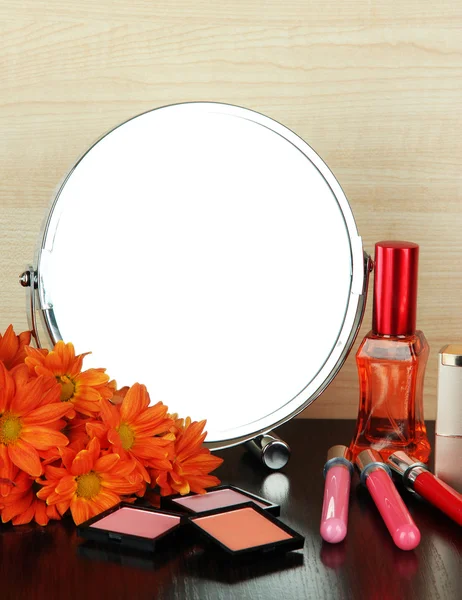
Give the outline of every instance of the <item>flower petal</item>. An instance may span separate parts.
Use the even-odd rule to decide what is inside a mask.
[[[21,387],[17,387],[15,395],[12,400],[10,406],[10,410],[15,414],[25,416],[43,404],[45,395],[48,400],[52,399],[56,402],[59,397],[58,386],[55,379],[45,376],[40,376],[33,378],[27,383]]]
[[[117,454],[108,454],[97,459],[94,465],[94,471],[101,473],[111,470],[120,460],[120,456]]]
[[[7,370],[4,364],[0,360],[0,413],[2,413],[9,409],[11,401],[14,395],[15,391],[15,387],[13,378]]]
[[[101,370],[97,369],[90,369],[79,374],[76,378],[76,386],[100,386],[106,384],[109,380],[109,376]]]
[[[48,523],[50,518],[47,513],[47,507],[45,503],[37,499],[34,501],[35,507],[35,519],[36,523],[42,526],[46,526]]]
[[[13,357],[19,349],[19,341],[13,329],[13,327],[10,323],[3,336],[0,336],[0,360],[4,363],[8,363]]]
[[[206,490],[205,488],[213,487],[220,484],[220,480],[216,477],[212,475],[202,475],[196,477],[192,476],[188,478],[189,485],[192,492],[203,494]]]
[[[11,460],[8,453],[8,447],[0,442],[0,499],[9,495],[11,491],[11,486],[10,482],[14,480],[17,472],[17,468],[16,467]]]
[[[14,380],[16,388],[19,388],[26,384],[30,380],[31,376],[28,367],[23,363],[18,365],[10,371],[10,373]]]
[[[98,438],[92,438],[88,444],[86,449],[80,451],[75,457],[72,463],[71,470],[70,468],[72,474],[77,476],[88,472],[94,468],[94,464],[99,457],[101,451],[100,448],[100,444]]]
[[[51,359],[53,363],[58,359],[59,359],[60,368],[62,369],[63,373],[68,374],[71,366],[75,359],[75,352],[73,344],[71,343],[66,344],[63,340],[59,340],[55,345],[52,352],[56,355]]]
[[[136,382],[128,391],[120,406],[121,421],[129,423],[144,409],[148,408],[150,401],[149,395],[145,386]]]
[[[72,475],[77,476],[87,473],[93,469],[94,462],[91,453],[86,449],[79,452],[75,457],[72,464],[71,471]]]
[[[104,437],[107,432],[107,427],[102,423],[95,420],[91,420],[85,425],[86,433],[90,438],[94,437],[98,437],[100,440]]]
[[[94,439],[91,439],[87,447],[89,451],[91,454],[93,461],[95,462],[100,455],[101,449],[99,440],[96,438],[92,438]]]
[[[35,507],[34,503],[31,503],[27,510],[25,511],[21,514],[13,518],[13,523],[16,527],[16,525],[21,525],[29,523],[34,517],[35,511]]]
[[[38,490],[36,494],[39,499],[47,501],[50,495],[55,493],[54,490],[54,485],[55,487],[56,483],[55,481],[52,485],[46,485],[47,482],[42,481],[42,485],[44,485],[43,489]]]
[[[136,439],[131,449],[133,454],[141,459],[148,460],[154,459],[165,458],[168,456],[168,452],[165,448],[165,444],[161,442],[159,444],[159,438],[143,438],[141,439]]]
[[[59,479],[67,475],[67,471],[65,468],[61,467],[57,467],[53,465],[47,465],[45,468],[45,475],[48,480]]]
[[[82,369],[82,366],[84,357],[91,353],[92,352],[88,352],[77,356],[73,362],[70,366],[68,373],[69,377],[70,377],[75,380],[76,378],[80,373]]]
[[[94,507],[95,514],[97,514],[112,507],[120,502],[120,496],[110,490],[105,489],[101,489],[99,493],[93,498],[92,497],[91,503],[93,503]]]
[[[71,475],[67,475],[62,478],[58,484],[55,489],[56,493],[57,493],[65,498],[70,494],[71,495],[76,491],[77,487],[77,483],[75,477]]]
[[[39,477],[42,473],[42,467],[39,456],[36,449],[28,443],[20,439],[15,443],[8,446],[8,454],[12,462],[18,467],[33,477]]]
[[[101,482],[101,487],[110,490],[114,493],[118,495],[126,495],[135,493],[141,488],[143,484],[143,480],[140,474],[136,480],[131,483],[127,479],[123,478],[119,478],[111,477],[105,478],[103,474]],[[98,493],[101,494],[102,490]]]
[[[27,510],[33,501],[33,497],[32,493],[24,495],[17,499],[13,502],[8,503],[1,512],[2,523],[5,523]]]
[[[120,414],[118,409],[112,404],[108,400],[102,399],[100,404],[101,410],[101,417],[104,423],[111,428],[116,429],[120,424]]]
[[[65,366],[61,357],[59,353],[54,350],[52,350],[45,356],[44,365],[55,377],[60,377],[66,374]]]
[[[67,500],[62,502],[57,502],[55,505],[59,515],[64,516],[70,506],[70,502],[71,501]]]
[[[66,511],[72,499],[75,495],[75,494],[68,492],[65,494],[58,494],[56,491],[52,491],[46,498],[46,505],[57,505],[65,503],[66,505]],[[44,499],[42,494],[43,490],[42,490],[36,494],[40,499]]]
[[[64,446],[68,444],[69,440],[65,435],[58,431],[45,427],[33,425],[31,426],[24,426],[21,431],[21,439],[27,442],[32,446],[39,450],[46,450],[51,447],[56,446]]]
[[[61,402],[55,403],[47,404],[31,411],[27,416],[23,417],[22,421],[25,425],[36,424],[44,425],[50,423],[59,419],[66,415],[73,407],[69,404]]]
[[[67,447],[61,447],[58,449],[62,460],[62,462],[65,468],[69,470],[71,469],[73,460],[74,460],[77,454],[77,453],[74,449]]]
[[[11,369],[24,362],[25,354],[25,346],[30,343],[31,333],[30,331],[23,332],[17,336],[14,331],[12,325],[9,325],[4,335],[0,337],[0,359],[5,365],[7,369]]]
[[[70,508],[73,519],[75,524],[78,525],[87,520],[92,516],[91,508],[89,502],[85,499],[74,496],[70,504]]]
[[[72,400],[72,404],[76,411],[83,415],[87,417],[93,417],[100,412],[100,398],[99,393],[97,398],[90,400],[83,399],[78,396],[74,396]]]
[[[45,504],[46,515],[47,515],[49,519],[59,520],[61,518],[60,514],[57,509],[57,505],[54,505],[48,506]]]

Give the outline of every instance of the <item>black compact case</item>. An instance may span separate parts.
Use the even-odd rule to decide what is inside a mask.
[[[178,532],[181,526],[185,524],[186,518],[180,514],[158,509],[142,507],[127,503],[120,503],[90,519],[81,524],[77,528],[77,532],[78,536],[92,541],[115,546],[129,548],[142,551],[153,552],[157,549],[157,545],[165,543],[165,539],[172,534]],[[109,528],[100,529],[92,527],[92,525],[123,508],[128,508],[135,511],[144,511],[149,513],[174,517],[178,519],[178,523],[173,525],[167,530],[154,537],[149,537],[114,531]]]
[[[283,523],[272,515],[266,510],[260,508],[252,502],[224,508],[213,510],[188,517],[189,524],[193,527],[200,538],[208,542],[208,546],[218,548],[223,552],[222,557],[243,558],[269,553],[282,553],[303,548],[305,537]],[[237,550],[233,550],[215,536],[203,529],[197,522],[204,518],[216,515],[221,515],[235,511],[238,511],[245,508],[250,508],[257,513],[261,515],[268,521],[290,536],[290,538],[252,546]]]
[[[261,503],[265,507],[258,507],[276,517],[280,515],[280,505],[271,502],[264,498],[235,486],[229,485],[221,485],[207,489],[207,494],[224,490],[230,490],[247,497],[247,500],[233,504],[226,504],[225,506],[211,509],[202,510],[196,510],[186,505],[179,504],[174,500],[185,499],[192,497],[201,497],[200,494],[191,493],[183,496],[179,494],[161,498],[161,507],[176,512],[183,512],[196,515],[204,514],[213,510],[221,511],[229,507],[234,507],[241,506],[249,502],[254,501]]]

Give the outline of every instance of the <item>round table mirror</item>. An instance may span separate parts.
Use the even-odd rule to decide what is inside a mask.
[[[35,309],[43,319],[45,333],[37,333],[38,343],[46,347],[60,339],[73,342],[77,353],[92,351],[85,361],[85,367],[104,367],[119,386],[146,383],[153,403],[162,400],[174,412],[196,419],[207,418],[208,447],[220,448],[243,442],[271,429],[299,413],[323,391],[343,363],[357,331],[364,306],[366,273],[363,249],[347,199],[327,166],[305,142],[281,124],[250,110],[224,104],[200,102],[168,106],[147,112],[118,126],[92,146],[68,174],[51,208],[33,269],[36,277]]]

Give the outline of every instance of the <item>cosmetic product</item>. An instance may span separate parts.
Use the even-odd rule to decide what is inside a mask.
[[[253,503],[248,503],[242,505],[212,511],[199,515],[189,517],[189,521],[200,534],[227,554],[235,557],[246,556],[250,554],[295,550],[303,547],[305,538]]]
[[[179,515],[155,509],[142,508],[126,503],[121,503],[79,525],[77,529],[78,535],[89,540],[140,550],[155,551],[157,543],[178,528],[184,519]]]
[[[411,550],[417,547],[420,541],[420,533],[398,492],[391,478],[390,468],[385,464],[377,451],[369,449],[359,453],[356,459],[356,464],[359,469],[362,483],[365,484],[375,503],[393,540],[397,547],[403,550]]]
[[[416,329],[417,281],[419,246],[411,242],[393,241],[377,242],[375,249],[373,313],[372,329],[365,337],[356,354],[360,388],[360,397],[356,431],[350,446],[354,459],[363,449],[372,448],[379,451],[384,458],[395,451],[404,450],[424,462],[428,460],[430,449],[423,416],[423,388],[424,374],[429,352],[429,347],[423,333]]]
[[[350,453],[348,447],[341,445],[337,445],[330,448],[327,455],[327,461],[324,467],[325,486],[321,520],[320,532],[323,539],[328,542],[333,543],[341,542],[345,538],[347,531],[349,497],[351,477],[353,473],[353,465],[350,459]]]
[[[449,485],[455,488],[458,492],[462,493],[462,365],[462,344],[450,344],[443,347],[439,353],[438,382],[437,409],[435,445],[435,474]]]
[[[162,507],[174,511],[184,511],[190,513],[198,514],[212,510],[247,503],[251,501],[261,508],[276,516],[280,515],[280,506],[265,499],[235,486],[224,485],[208,489],[207,494],[195,494],[170,496],[162,498]]]
[[[288,444],[273,432],[269,432],[265,434],[258,436],[252,440],[245,443],[246,448],[259,460],[267,467],[272,470],[281,470],[288,462],[291,454],[291,450]]]
[[[400,476],[405,487],[411,492],[415,492],[439,509],[460,525],[462,525],[462,495],[431,473],[426,465],[409,456],[404,451],[398,451],[388,457],[387,463],[394,473]]]

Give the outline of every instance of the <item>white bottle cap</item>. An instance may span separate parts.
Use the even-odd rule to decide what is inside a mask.
[[[435,475],[439,478],[462,494],[462,436],[451,436],[435,435]]]
[[[440,350],[439,357],[438,386],[436,432],[437,435],[450,436],[462,436],[462,344],[450,344],[445,346]]]

